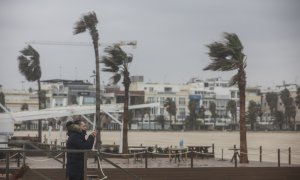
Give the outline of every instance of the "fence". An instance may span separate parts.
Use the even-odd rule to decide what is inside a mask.
[[[92,154],[97,157],[98,163],[98,170],[100,170],[103,176],[102,180],[107,178],[103,172],[101,166],[100,159],[105,161],[126,174],[134,179],[139,180],[140,178],[125,169],[122,168],[106,158],[102,156],[100,150],[93,150],[95,151],[87,150],[66,150],[68,149],[62,150],[48,150],[34,149],[30,150],[20,149],[0,149],[0,152],[5,153],[5,161],[6,163],[5,168],[6,180],[9,180],[10,166],[10,159],[17,155],[19,155],[23,157],[23,165],[27,164],[26,163],[26,159],[31,159],[25,155],[28,153],[42,153],[40,152],[47,153],[59,153],[57,156],[48,158],[49,159],[51,158],[56,159],[61,156],[63,159],[63,161],[60,161],[64,170],[65,166],[66,153],[83,153],[84,157],[84,180],[86,180],[88,176],[87,173],[87,162],[88,154]],[[35,171],[36,175],[40,176],[43,179],[50,179],[46,177],[46,176]],[[10,155],[10,154],[15,154],[11,156]],[[43,161],[47,160],[48,159],[44,159]]]
[[[117,157],[128,158],[129,163],[129,157],[137,157],[139,156],[144,159],[144,168],[148,168],[149,158],[162,157],[169,158],[170,162],[174,159],[176,163],[176,158],[180,163],[180,158],[190,159],[190,168],[195,168],[194,163],[196,156],[207,157],[215,157],[216,155],[220,155],[222,160],[224,160],[224,147],[221,154],[216,154],[215,145],[209,146],[212,148],[212,152],[199,152],[192,150],[194,149],[189,150],[186,148],[173,152],[166,150],[173,147],[169,147],[164,149],[156,146],[152,147],[147,147],[145,151],[131,153],[129,154],[121,154],[105,152],[86,150],[71,150],[61,149],[57,150],[53,149],[33,149],[31,150],[25,149],[26,144],[23,144],[23,149],[0,149],[0,153],[1,152],[5,154],[5,159],[3,159],[6,163],[5,167],[6,179],[8,179],[8,175],[10,171],[10,159],[17,157],[17,166],[20,167],[20,158],[23,158],[23,164],[26,164],[26,159],[34,160],[27,155],[32,154],[39,154],[43,153],[48,156],[48,158],[40,160],[35,159],[35,161],[46,161],[50,159],[54,159],[61,164],[61,168],[64,169],[66,162],[66,153],[84,153],[84,175],[85,179],[87,175],[87,162],[88,154],[92,154],[92,155],[97,157],[98,163],[98,170],[101,170],[103,177],[105,177],[101,166],[100,159],[102,159],[114,167],[118,168],[121,171],[135,179],[139,179],[137,176],[127,171],[126,169],[122,168],[108,159],[106,157]],[[234,162],[234,167],[237,167],[238,159],[243,152],[240,152],[238,148],[234,144],[233,148],[226,149],[232,151],[232,156],[231,161]],[[292,161],[292,151],[290,146],[287,151],[280,151],[280,149],[277,150],[277,155],[278,167],[282,166],[281,165],[281,153],[288,153],[288,164],[290,165]],[[249,155],[256,155],[261,163],[265,155],[275,154],[273,153],[263,153],[263,147],[261,146],[258,148],[251,148],[258,151],[258,153],[246,153]],[[33,144],[28,143],[28,144],[34,148],[38,148]],[[46,179],[48,178],[40,174],[36,174],[43,178]],[[300,153],[300,152],[295,151],[295,154]],[[141,146],[137,146],[137,148],[145,146]],[[163,151],[158,151],[161,149]]]

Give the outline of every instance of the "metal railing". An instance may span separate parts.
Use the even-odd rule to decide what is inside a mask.
[[[9,180],[10,168],[10,159],[13,158],[9,155],[14,154],[13,156],[18,155],[20,158],[20,154],[23,158],[23,165],[27,164],[26,163],[26,158],[27,158],[26,154],[44,153],[45,154],[50,158],[52,158],[56,160],[62,164],[62,169],[65,169],[66,159],[66,153],[83,153],[84,157],[84,180],[88,179],[87,178],[87,164],[88,154],[92,154],[96,156],[98,160],[98,170],[100,170],[100,160],[104,160],[105,161],[114,167],[118,169],[130,177],[131,177],[136,180],[140,180],[140,178],[134,174],[121,167],[109,160],[103,156],[99,149],[97,150],[79,150],[63,149],[59,150],[41,149],[37,149],[34,145],[35,149],[25,149],[23,145],[23,149],[14,149],[8,148],[4,149],[0,149],[0,153],[4,153],[5,155],[5,163],[6,161],[5,168],[6,180]],[[32,171],[42,179],[46,179],[48,180],[49,178],[43,174],[34,170]],[[62,155],[62,161],[57,158]],[[54,156],[50,154],[59,154],[56,156]],[[11,143],[0,143],[3,144],[13,144]],[[25,144],[29,144],[31,143],[27,143]]]

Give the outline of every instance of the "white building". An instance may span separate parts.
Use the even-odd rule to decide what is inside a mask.
[[[198,110],[202,105],[206,110],[205,114],[207,115],[206,124],[214,124],[210,116],[209,108],[209,104],[213,101],[216,105],[216,112],[218,116],[217,121],[218,119],[217,125],[224,126],[230,122],[230,118],[228,118],[228,114],[226,110],[227,102],[230,100],[234,100],[239,104],[239,99],[238,88],[234,86],[229,88],[229,82],[224,80],[221,78],[213,78],[205,80],[201,80],[196,78],[192,78],[187,84],[179,84],[157,83],[146,83],[142,81],[143,77],[138,79],[140,80],[131,82],[130,90],[136,90],[145,92],[145,102],[159,102],[161,106],[160,107],[159,114],[164,115],[168,120],[170,119],[168,114],[163,106],[167,98],[171,98],[172,100],[176,102],[177,112],[176,119],[176,123],[183,123],[186,117],[189,116],[189,112],[188,105],[190,100],[192,99],[196,100]],[[172,119],[172,124],[175,124],[175,118]],[[198,118],[197,121],[203,121]],[[239,107],[238,110],[239,113]]]
[[[4,92],[5,98],[5,102],[6,106],[10,111],[15,112],[21,111],[22,106],[23,104],[27,104],[28,106],[28,110],[38,110],[38,97],[36,92],[30,92],[25,90],[7,89],[2,89],[3,94]]]
[[[297,95],[297,90],[299,87],[295,84],[286,84],[282,85],[279,85],[274,88],[270,88],[262,89],[261,92],[262,110],[263,114],[262,119],[264,122],[273,123],[274,119],[274,117],[271,117],[271,113],[270,109],[266,100],[266,94],[269,93],[273,92],[277,94],[278,95],[277,110],[281,111],[284,113],[285,110],[284,105],[280,97],[280,92],[285,89],[285,88],[289,90],[291,96],[294,100],[295,102],[295,98]],[[296,105],[296,113],[295,122],[295,126],[294,128],[298,130],[300,129],[300,110]],[[294,121],[293,117],[292,120],[293,121]]]
[[[145,98],[144,96],[145,103],[149,103],[158,102],[160,103],[160,107],[156,113],[152,112],[153,115],[163,115],[170,121],[168,113],[165,111],[164,104],[167,98],[171,98],[176,104],[177,109],[176,122],[174,117],[172,117],[172,123],[182,123],[184,120],[188,111],[187,107],[188,103],[188,94],[189,96],[188,86],[186,85],[169,84],[165,83],[152,83],[136,82],[132,82],[130,87],[130,91],[144,91],[145,93]]]

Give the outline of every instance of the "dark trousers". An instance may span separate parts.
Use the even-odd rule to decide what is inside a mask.
[[[70,176],[69,175],[68,180],[83,180],[83,178],[84,180],[83,175],[79,176]]]

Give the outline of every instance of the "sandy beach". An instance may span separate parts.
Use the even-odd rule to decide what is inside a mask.
[[[154,146],[156,145],[160,147],[177,146],[179,145],[179,140],[183,138],[184,146],[195,145],[210,145],[215,144],[215,153],[217,158],[221,158],[223,148],[223,157],[227,159],[231,158],[233,154],[228,148],[233,147],[234,143],[239,147],[239,131],[229,132],[223,131],[187,132],[151,131],[129,131],[128,135],[129,145],[132,146],[138,146],[142,144],[145,146]],[[263,156],[262,158],[264,162],[277,162],[277,149],[280,148],[281,152],[281,163],[288,163],[288,147],[291,147],[292,157],[292,164],[300,164],[300,132],[248,132],[247,134],[248,152],[250,161],[259,161],[259,146],[262,146],[263,152]],[[105,131],[101,132],[103,144],[120,144],[120,138],[121,136],[120,131]],[[37,136],[37,131],[15,131],[14,136]],[[59,139],[59,132],[54,130],[51,134],[51,140]],[[62,140],[65,141],[67,137],[66,132],[62,132]],[[43,131],[43,136],[48,135],[48,131]]]

